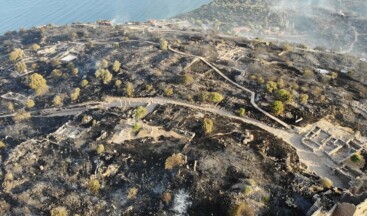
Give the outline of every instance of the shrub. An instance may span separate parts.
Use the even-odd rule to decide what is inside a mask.
[[[252,187],[250,185],[246,185],[243,191],[244,195],[247,196],[251,195],[253,191]]]
[[[278,79],[277,84],[278,87],[280,88],[284,88],[285,87],[284,80],[282,79]]]
[[[51,73],[51,76],[57,78],[62,76],[63,75],[62,71],[58,69],[54,69]]]
[[[125,88],[127,97],[132,97],[134,92],[134,87],[132,83],[131,82],[127,82]]]
[[[102,154],[104,151],[105,150],[104,145],[100,144],[100,146],[99,144],[96,150],[97,154]]]
[[[113,68],[112,68],[114,72],[119,72],[121,67],[121,63],[117,60],[116,60],[113,65]]]
[[[274,115],[277,116],[281,115],[284,111],[284,106],[282,102],[280,101],[274,101],[271,107],[271,110]]]
[[[72,71],[72,73],[74,76],[78,76],[79,72],[79,69],[78,68],[74,68]]]
[[[191,74],[186,73],[183,77],[182,80],[182,81],[184,84],[185,85],[190,85],[194,80]]]
[[[81,81],[81,87],[84,88],[89,84],[88,80],[84,79]]]
[[[214,124],[212,120],[207,118],[205,118],[202,123],[202,129],[205,134],[210,134],[213,130]]]
[[[333,183],[330,179],[326,178],[321,178],[320,180],[320,184],[325,188],[329,189],[333,187]]]
[[[14,49],[9,55],[9,60],[15,62],[15,61],[23,59],[25,56],[24,51],[21,49]]]
[[[36,52],[37,51],[41,48],[40,45],[36,44],[33,44],[32,46],[32,50]]]
[[[115,83],[115,87],[118,89],[120,89],[122,84],[122,81],[120,80],[116,80]]]
[[[145,86],[145,90],[149,92],[153,90],[154,87],[152,86],[154,85],[148,84]]]
[[[9,112],[14,112],[15,110],[14,104],[12,102],[8,102],[7,104],[7,108]]]
[[[306,94],[301,94],[299,98],[301,103],[304,104],[306,104],[308,102],[309,96]]]
[[[147,109],[141,106],[139,106],[136,110],[135,114],[135,118],[137,119],[141,119],[146,116],[148,112],[147,113]]]
[[[109,63],[106,59],[102,59],[99,63],[98,67],[103,69],[108,67]]]
[[[246,115],[246,111],[245,108],[240,108],[237,112],[237,113],[240,117],[244,117]]]
[[[131,188],[129,189],[131,190],[129,190],[127,198],[130,199],[135,199],[137,195],[138,191],[139,190],[135,187]]]
[[[161,41],[160,39],[160,49],[165,51],[168,50],[168,42],[167,41],[162,39]]]
[[[357,163],[361,161],[362,159],[362,155],[358,153],[354,154],[351,156],[351,161],[355,163]]]
[[[67,216],[68,214],[68,212],[66,208],[64,207],[55,207],[57,208],[53,208],[50,212],[50,215],[53,216]]]
[[[35,106],[35,102],[31,99],[27,99],[25,103],[26,107],[29,108],[33,108]]]
[[[275,90],[277,90],[277,83],[276,83],[273,81],[268,81],[266,85],[266,88],[269,93],[271,93]]]
[[[176,167],[181,166],[185,164],[185,158],[183,154],[179,153],[175,154],[174,154],[166,159],[165,165],[165,169],[170,170],[171,170]]]
[[[229,215],[232,216],[255,216],[255,213],[253,209],[246,203],[241,203],[237,205],[232,209],[231,208]]]
[[[15,122],[19,122],[27,120],[31,118],[31,114],[30,113],[23,110],[19,110],[21,111],[17,112],[13,118],[13,119]]]
[[[63,104],[63,100],[61,96],[57,95],[53,98],[53,102],[52,100],[54,106],[61,106]]]
[[[291,95],[289,91],[288,93],[288,91],[284,89],[281,89],[277,91],[276,94],[276,99],[281,101],[283,102],[287,102],[291,100]]]
[[[15,65],[15,70],[20,73],[23,73],[27,71],[27,67],[25,63],[21,61],[19,63],[18,61]]]
[[[167,192],[164,192],[162,197],[162,201],[167,205],[169,205],[172,200],[172,196],[171,193]]]
[[[100,181],[99,183],[98,179],[93,179],[89,181],[88,187],[90,191],[94,194],[97,194],[99,192],[100,188]]]
[[[0,141],[0,149],[2,149],[6,147],[6,144],[2,141]]]
[[[79,98],[80,92],[80,88],[75,88],[71,94],[70,95],[71,101],[75,101]]]
[[[200,97],[203,102],[208,102],[217,103],[221,102],[224,98],[220,93],[216,92],[203,92]]]
[[[165,96],[171,96],[175,93],[174,92],[173,88],[169,87],[168,87],[166,88],[165,88],[164,92]]]
[[[137,132],[142,128],[141,124],[137,123],[133,125],[132,128],[133,132]]]
[[[264,84],[265,82],[265,81],[262,77],[258,77],[257,79],[257,83],[260,84]]]

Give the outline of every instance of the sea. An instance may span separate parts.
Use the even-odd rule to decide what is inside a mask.
[[[188,12],[210,2],[212,0],[0,0],[0,35],[8,31],[18,30],[21,28],[30,28],[34,26],[39,26],[49,24],[62,25],[77,22],[94,22],[97,20],[106,19],[111,20],[115,23],[124,23],[130,21],[144,21],[152,19],[164,19],[172,17],[182,13]]]

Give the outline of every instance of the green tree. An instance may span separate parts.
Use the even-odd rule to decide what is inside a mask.
[[[73,101],[73,102],[77,100],[78,100],[78,99],[80,95],[80,88],[75,88],[71,94],[70,95],[71,101]]]
[[[276,83],[273,81],[268,81],[266,85],[266,88],[269,93],[273,93],[274,90],[277,90],[277,83]]]
[[[15,70],[20,73],[23,73],[27,71],[27,67],[25,63],[21,61],[20,61],[16,63],[15,66]]]
[[[100,78],[102,80],[103,84],[107,85],[108,84],[112,81],[113,77],[113,76],[108,69],[100,69],[98,70],[97,70],[95,74],[97,78]]]
[[[277,116],[281,115],[284,111],[284,106],[282,102],[283,101],[274,101],[271,107],[272,113]]]
[[[61,106],[63,104],[63,100],[61,96],[57,95],[53,98],[53,102],[52,100],[54,106]]]
[[[131,82],[127,82],[125,87],[126,93],[126,94],[128,97],[132,97],[134,92],[134,87],[132,83]]]
[[[360,153],[355,153],[357,154],[353,154],[351,157],[351,161],[355,163],[357,163],[361,161],[362,159],[362,155]]]
[[[41,95],[45,93],[46,93],[47,89],[48,89],[46,80],[43,77],[43,76],[37,73],[35,73],[29,76],[28,84],[28,88],[29,87],[36,92],[37,95]]]
[[[113,71],[115,72],[119,72],[121,67],[121,63],[117,60],[116,59],[113,65]]]
[[[205,118],[204,119],[202,122],[202,129],[205,134],[209,134],[213,131],[214,125],[213,121],[211,119]]]
[[[281,89],[277,91],[276,94],[276,99],[281,101],[283,102],[287,102],[291,100],[291,94],[285,89]]]
[[[25,56],[24,52],[23,50],[18,48],[19,49],[14,49],[9,55],[9,60],[15,62],[15,61],[23,59]]]

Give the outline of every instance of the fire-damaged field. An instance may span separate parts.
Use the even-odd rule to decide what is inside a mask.
[[[246,206],[248,211],[263,215],[297,215],[304,214],[312,204],[312,196],[325,190],[318,182],[318,177],[304,173],[294,149],[287,144],[255,126],[208,113],[170,105],[162,105],[157,107],[141,120],[136,119],[135,109],[124,109],[114,108],[107,110],[91,110],[70,121],[65,121],[65,125],[42,139],[31,139],[20,144],[9,154],[3,154],[3,171],[6,175],[3,185],[5,191],[0,195],[2,214],[11,213],[16,215],[31,214],[41,215],[59,206],[65,207],[69,212],[82,215],[174,215],[179,214],[200,215],[223,215],[235,212],[238,205]],[[203,131],[203,119],[210,119],[213,123],[213,130],[206,135]],[[116,136],[126,136],[126,130],[129,134],[129,139],[122,142],[114,143]],[[154,128],[160,128],[162,132],[157,138]],[[79,132],[71,137],[69,130]],[[133,125],[141,125],[138,129]]]

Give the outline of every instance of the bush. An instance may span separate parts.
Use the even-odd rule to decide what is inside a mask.
[[[330,179],[326,178],[321,178],[320,180],[320,184],[325,188],[329,189],[333,187],[333,183]]]
[[[35,106],[35,102],[31,99],[27,99],[25,103],[26,107],[29,108],[33,108]]]
[[[134,187],[129,190],[127,198],[130,199],[135,199],[137,195],[138,191],[139,190],[135,187]]]
[[[141,106],[140,106],[136,109],[135,118],[137,119],[141,119],[146,116],[148,112],[147,113],[147,109]]]
[[[9,112],[14,112],[15,110],[14,104],[12,102],[8,102],[7,104],[7,108]]]
[[[24,51],[21,49],[14,49],[14,51],[12,51],[9,55],[9,60],[15,62],[15,61],[23,59],[25,56]]]
[[[131,82],[127,82],[125,88],[126,92],[126,96],[128,97],[132,97],[134,92],[134,87],[132,83]]]
[[[122,81],[120,80],[116,80],[115,83],[115,87],[118,89],[120,89],[122,84]]]
[[[175,154],[174,154],[166,159],[165,165],[165,169],[170,170],[171,170],[176,167],[179,166],[181,166],[185,164],[185,158],[183,154],[179,153]]]
[[[100,181],[99,183],[98,179],[93,179],[89,181],[88,187],[90,191],[94,194],[97,194],[99,192],[100,188]]]
[[[19,122],[27,120],[31,118],[31,114],[30,113],[23,110],[20,110],[22,111],[17,112],[13,118],[13,119],[15,122]]]
[[[244,117],[246,115],[246,111],[245,108],[240,108],[237,112],[237,113],[240,117]]]
[[[301,103],[304,104],[306,104],[308,102],[309,96],[306,94],[301,94],[299,98]]]
[[[184,84],[185,85],[190,85],[194,80],[191,74],[186,73],[183,77],[182,80],[182,81]]]
[[[167,41],[162,39],[161,41],[160,39],[160,49],[165,51],[168,50],[168,42]]]
[[[268,81],[266,85],[266,88],[269,93],[273,93],[274,90],[277,90],[277,83],[276,83],[273,81]]]
[[[205,118],[202,123],[202,129],[205,134],[210,134],[213,130],[214,124],[212,120],[207,118]]]
[[[232,216],[255,216],[255,213],[253,209],[246,203],[241,203],[237,205],[232,209],[231,208],[229,215]]]
[[[264,84],[265,82],[265,81],[262,77],[258,77],[257,79],[257,83],[260,84]]]
[[[169,96],[169,97],[173,95],[174,93],[174,92],[173,88],[169,87],[167,87],[164,91],[165,96]]]
[[[284,111],[284,106],[282,102],[280,101],[274,101],[271,107],[271,110],[274,115],[277,116],[281,115]]]
[[[137,123],[133,125],[132,128],[133,132],[137,132],[142,128],[141,124]]]
[[[96,77],[101,79],[103,83],[104,85],[105,83],[105,85],[110,83],[113,77],[113,76],[108,69],[100,69],[96,71],[95,74]]]
[[[57,208],[53,208],[50,212],[50,215],[53,216],[67,216],[68,214],[68,212],[66,208],[64,207],[55,207]]]
[[[252,187],[250,185],[246,185],[243,191],[244,195],[247,196],[251,195],[253,191]]]
[[[2,141],[0,141],[0,149],[2,149],[6,147],[6,144]]]
[[[216,92],[206,92],[202,93],[200,97],[203,102],[208,102],[217,103],[221,102],[224,98],[220,93]]]
[[[99,144],[96,150],[97,154],[102,154],[104,151],[105,150],[104,145],[100,144],[100,146]]]
[[[358,153],[354,154],[351,156],[351,161],[355,163],[357,163],[361,161],[362,159],[362,155]]]
[[[113,65],[113,68],[112,68],[114,72],[119,72],[121,67],[121,63],[117,60],[116,60]]]
[[[55,78],[61,77],[63,75],[62,71],[58,69],[54,69],[51,73],[51,76]]]
[[[164,194],[163,192],[162,201],[167,205],[169,205],[172,200],[172,196],[171,193],[167,192],[165,192]]]
[[[89,84],[88,80],[85,79],[81,81],[81,87],[84,88]]]
[[[70,95],[71,101],[73,101],[73,102],[77,100],[79,98],[80,92],[80,88],[75,88],[71,94]]]
[[[280,88],[284,88],[285,87],[284,80],[282,79],[278,79],[277,84],[278,87]]]
[[[36,52],[37,51],[41,48],[40,45],[36,44],[33,44],[32,46],[32,50]]]
[[[53,98],[53,102],[52,100],[54,106],[61,106],[63,104],[63,100],[61,96],[57,95]]]
[[[25,63],[21,61],[19,63],[18,61],[15,65],[15,70],[20,73],[23,73],[27,71],[27,67]]]
[[[74,76],[78,76],[79,72],[79,69],[78,68],[74,68],[72,71],[72,73]]]
[[[284,89],[281,89],[277,91],[276,94],[276,99],[283,102],[287,102],[291,100],[291,95],[289,91],[288,93],[288,91]]]

